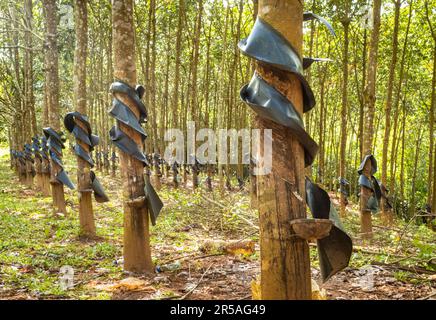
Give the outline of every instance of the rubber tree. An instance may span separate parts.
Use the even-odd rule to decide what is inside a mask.
[[[76,39],[76,44],[74,56],[74,95],[75,107],[77,111],[84,115],[87,115],[87,101],[86,78],[87,73],[86,62],[87,58],[88,26],[88,19],[87,0],[76,0],[74,6],[75,35]],[[96,233],[92,202],[92,193],[90,189],[91,180],[90,177],[90,164],[77,155],[78,170],[77,171],[79,196],[79,217],[82,235],[92,237]],[[85,152],[89,153],[90,146],[77,139],[77,143],[83,148]],[[76,124],[80,126],[87,134],[88,130],[84,124],[77,122]]]
[[[57,0],[44,0],[43,3],[45,12],[46,30],[45,48],[46,76],[46,90],[49,113],[49,126],[58,133],[61,128],[59,116],[59,73],[58,58],[57,35],[57,25],[58,21],[57,16]],[[53,204],[57,212],[66,213],[66,208],[64,190],[63,184],[56,180],[56,175],[61,169],[57,163],[51,160],[50,182],[52,189]]]
[[[341,18],[341,23],[343,27],[344,31],[344,36],[343,57],[342,64],[343,62],[342,79],[342,94],[341,117],[340,163],[339,174],[341,178],[345,178],[346,174],[346,155],[347,133],[347,121],[348,99],[348,72],[349,64],[348,66],[349,44],[349,29],[351,21],[350,13],[351,1],[344,1],[344,14]],[[341,216],[345,216],[346,212],[346,196],[342,191],[340,194],[340,212]]]
[[[144,188],[145,184],[144,175],[144,164],[125,152],[120,152],[120,168],[123,185],[124,235],[123,237],[124,241],[123,253],[124,257],[124,270],[134,272],[153,272],[153,265],[151,257],[149,229],[149,215],[146,206],[134,206],[136,200],[144,196]],[[115,80],[122,81],[134,89],[137,82],[137,75],[135,61],[135,33],[133,9],[133,0],[114,0],[112,3],[112,36],[114,75]],[[117,127],[134,141],[140,150],[143,150],[143,142],[139,133],[117,120]],[[129,107],[132,112],[138,117],[139,113],[132,101],[124,95],[116,94],[116,98]]]
[[[306,218],[304,163],[304,152],[302,146],[292,135],[287,128],[264,118],[257,117],[255,121],[259,129],[272,129],[272,157],[273,161],[271,173],[264,175],[259,175],[257,181],[261,255],[261,299],[311,299],[311,285],[309,248],[306,241],[292,235],[289,221],[298,218]],[[258,16],[285,37],[300,56],[302,52],[303,28],[303,7],[301,2],[297,0],[259,0],[258,7]],[[297,77],[293,73],[282,72],[270,66],[257,64],[256,71],[263,79],[275,87],[280,89],[293,104],[300,115],[303,111],[303,100],[301,84]],[[261,135],[261,145],[263,145],[263,135]]]
[[[398,49],[398,43],[399,21],[401,4],[401,0],[394,0],[395,9],[394,28],[393,32],[392,41],[392,55],[390,63],[389,76],[387,86],[387,95],[385,109],[385,126],[383,142],[382,161],[382,176],[381,181],[386,188],[387,184],[387,172],[388,168],[387,163],[388,149],[390,141],[391,119],[391,114],[393,95],[393,90],[395,79],[395,73],[397,61]],[[381,210],[382,214],[382,219],[387,223],[392,223],[393,216],[391,211],[386,210],[386,205],[384,199],[382,198]],[[391,161],[395,161],[392,158]]]
[[[376,86],[377,62],[380,31],[380,22],[381,0],[374,0],[373,5],[373,29],[371,35],[369,54],[369,60],[367,72],[366,83],[364,94],[364,115],[363,138],[363,144],[362,148],[363,158],[367,155],[372,154],[373,150],[374,120],[376,93]],[[370,196],[372,191],[364,186],[361,186],[360,208],[361,216],[361,233],[364,238],[372,238],[372,220],[371,211],[367,209],[367,200]],[[368,160],[363,173],[369,178],[371,177],[371,164]]]

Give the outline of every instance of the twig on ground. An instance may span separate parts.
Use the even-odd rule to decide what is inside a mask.
[[[179,299],[182,300],[183,300],[191,294],[194,290],[198,288],[198,287],[201,283],[204,277],[211,267],[212,267],[213,263],[211,263],[204,273],[203,273],[201,277],[195,286]]]
[[[432,292],[431,294],[421,298],[417,299],[418,300],[426,300],[435,296],[436,296],[436,291]]]
[[[425,269],[421,267],[413,266],[415,267],[409,267],[403,266],[396,264],[388,264],[375,261],[372,261],[371,264],[399,270],[408,271],[414,273],[418,273],[429,274],[431,275],[436,274],[436,271],[432,271]]]

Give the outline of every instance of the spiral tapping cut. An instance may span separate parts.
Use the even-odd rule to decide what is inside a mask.
[[[92,134],[92,130],[87,116],[83,115],[78,112],[69,112],[64,119],[64,124],[66,128],[76,139],[76,143],[73,147],[74,153],[80,158],[88,163],[92,169],[94,166],[94,162],[91,156],[91,153],[95,146],[97,146],[99,142],[99,136]],[[109,201],[109,199],[105,193],[101,184],[93,171],[90,171],[90,187],[94,193],[95,200],[100,203]],[[85,192],[89,190],[79,190],[79,192]],[[84,148],[83,144],[87,146],[88,150]]]
[[[146,123],[147,115],[147,110],[141,99],[144,93],[144,88],[141,86],[137,86],[136,89],[121,81],[117,81],[111,84],[110,90],[113,96],[113,104],[109,114],[119,122],[138,133],[144,142],[147,136],[140,123]],[[134,140],[130,137],[117,125],[112,127],[109,133],[112,143],[123,152],[142,162],[144,166],[151,167],[145,155]],[[152,224],[156,225],[156,220],[163,206],[163,204],[156,192],[150,183],[149,179],[145,179],[145,186],[144,191],[145,201],[141,204],[149,209]],[[123,95],[126,99],[130,100],[131,105],[135,105],[138,116],[116,96]],[[131,199],[132,205],[137,202],[138,199]]]
[[[43,132],[47,141],[48,152],[53,165],[54,163],[57,167],[57,171],[55,175],[57,181],[51,181],[51,183],[59,183],[66,186],[71,189],[74,189],[75,187],[65,171],[63,167],[62,159],[62,151],[65,147],[64,143],[65,139],[62,137],[62,133],[58,133],[53,129],[49,127],[43,129]]]
[[[308,58],[302,59],[285,37],[260,17],[258,17],[249,36],[240,42],[238,46],[242,53],[258,62],[261,66],[265,66],[278,73],[288,72],[293,74],[297,78],[301,85],[303,101],[303,112],[307,112],[315,106],[315,100],[313,92],[303,74],[304,69],[309,67],[313,62],[322,61],[330,61],[329,59],[315,58]],[[241,99],[257,113],[259,117],[267,119],[287,128],[302,146],[304,150],[304,160],[306,168],[312,164],[318,150],[318,145],[305,130],[303,120],[292,102],[277,88],[268,83],[259,73],[255,72],[250,82],[242,88],[240,93]],[[347,266],[352,252],[352,244],[351,239],[346,233],[334,208],[331,204],[328,194],[306,177],[305,187],[306,191],[306,202],[315,219],[329,219],[332,223],[332,228],[328,236],[317,240],[321,271],[323,281],[327,281],[333,275]],[[303,21],[317,19],[327,26],[330,31],[334,34],[332,27],[322,18],[312,13],[304,13]]]

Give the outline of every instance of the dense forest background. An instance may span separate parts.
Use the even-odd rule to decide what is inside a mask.
[[[253,26],[257,1],[227,0],[223,1],[203,0],[135,1],[138,81],[146,87],[145,102],[149,110],[147,150],[164,150],[163,132],[167,128],[185,128],[188,120],[197,121],[197,127],[224,128],[244,128],[251,126],[253,113],[239,99],[239,89],[251,78],[253,63],[241,55],[237,47],[238,41],[248,35]],[[408,217],[431,201],[435,149],[434,136],[435,120],[436,2],[432,0],[388,1],[382,2],[376,85],[376,99],[374,119],[374,154],[379,163],[377,178],[386,177],[386,183],[398,214]],[[331,190],[337,189],[341,162],[345,165],[345,178],[351,182],[353,194],[357,194],[357,169],[362,157],[361,149],[364,123],[364,96],[371,29],[371,4],[366,1],[335,1],[313,0],[305,2],[305,9],[329,19],[337,34],[333,38],[327,28],[318,27],[315,21],[305,23],[304,56],[329,58],[333,61],[316,63],[306,72],[319,106],[305,116],[306,129],[321,146],[311,172],[313,178]],[[41,1],[0,1],[0,138],[2,143],[19,148],[33,136],[40,133],[48,118],[44,91],[52,84],[45,82],[44,55],[45,48],[44,9]],[[114,120],[107,114],[112,101],[108,89],[113,79],[111,13],[110,1],[94,0],[89,5],[88,108],[93,130],[101,136],[103,151],[111,148],[107,134]],[[61,116],[74,109],[73,101],[74,25],[72,1],[59,1],[58,36]],[[345,147],[345,153],[340,157],[341,142]]]

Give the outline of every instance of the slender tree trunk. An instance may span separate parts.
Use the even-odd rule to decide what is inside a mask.
[[[126,153],[120,152],[120,165],[123,187],[124,229],[124,245],[123,249],[124,257],[124,269],[133,272],[153,272],[153,266],[151,258],[149,227],[149,217],[148,210],[142,206],[138,208],[128,203],[144,196],[144,168],[142,163]],[[137,78],[135,60],[135,48],[133,10],[133,0],[114,0],[112,4],[113,43],[114,65],[114,78],[125,82],[132,87],[136,86]],[[140,150],[144,149],[141,137],[137,132],[118,121],[117,126],[138,144]],[[129,100],[119,95],[117,98],[126,104],[136,115],[138,111],[134,105]]]
[[[17,147],[17,151],[24,151],[24,144],[26,140],[25,112],[24,103],[23,105],[24,96],[22,86],[22,76],[19,49],[19,32],[11,32],[10,37],[11,35],[13,47],[11,50],[11,57],[13,61],[14,72],[13,75],[13,101],[16,112],[16,119]],[[18,161],[18,175],[20,183],[28,184],[27,173],[27,162]],[[18,19],[15,5],[9,4],[9,12],[11,19],[10,27],[16,30],[19,28],[18,23]]]
[[[58,59],[57,36],[57,0],[42,0],[46,11],[46,25],[47,23],[46,36],[46,67],[47,71],[46,75],[47,89],[47,97],[49,112],[49,124],[51,128],[60,133],[59,94],[59,78]],[[57,181],[56,176],[61,169],[55,162],[51,160],[51,169],[50,182],[52,189],[53,204],[55,209],[59,212],[66,214],[66,208],[63,184]]]
[[[407,118],[405,106],[405,102],[403,100],[403,106],[402,125],[401,146],[401,151],[400,172],[400,197],[401,201],[405,201],[404,182],[404,178],[405,170],[404,166],[405,154],[405,144],[406,124],[407,126],[406,118]]]
[[[426,18],[428,25],[430,29],[433,40],[433,66],[432,85],[431,98],[430,113],[429,122],[430,120],[429,129],[429,163],[428,174],[427,187],[428,193],[427,202],[431,207],[431,212],[436,215],[436,151],[433,151],[434,147],[435,124],[436,118],[435,111],[436,113],[436,27],[432,23],[430,19],[430,11],[428,6],[428,2],[425,2],[425,6]],[[434,159],[434,165],[433,162],[433,157]]]
[[[190,86],[190,99],[189,103],[191,118],[194,121],[198,124],[200,106],[198,102],[198,92],[197,85],[199,56],[199,51],[201,31],[202,27],[203,5],[203,0],[198,0],[197,15],[195,27],[195,33],[193,41],[192,66],[192,78]],[[193,190],[195,190],[198,186],[198,174],[197,170],[192,170]]]
[[[178,16],[178,20],[176,40],[176,51],[174,83],[174,89],[172,97],[173,115],[173,125],[175,129],[178,124],[178,118],[176,115],[178,114],[179,94],[180,77],[181,57],[182,40],[183,28],[184,6],[184,0],[179,0]]]
[[[77,111],[84,115],[87,115],[87,100],[86,79],[87,71],[86,69],[88,33],[87,0],[76,0],[74,9],[76,44],[74,59],[74,84],[75,106]],[[92,195],[90,175],[90,164],[77,155],[78,169],[77,173],[78,177],[79,199],[79,216],[81,229],[81,233],[85,236],[93,237],[96,234],[92,203]],[[89,146],[78,139],[76,142],[89,154]],[[85,125],[79,121],[77,124],[87,133],[88,130]]]
[[[351,19],[349,17],[349,6],[347,1],[346,8],[346,13],[344,19],[341,21],[344,28],[344,40],[343,63],[343,78],[341,116],[341,132],[340,153],[340,157],[339,161],[340,163],[339,174],[340,178],[346,178],[346,155],[347,133],[347,120],[348,98],[348,70],[349,28],[350,23]],[[340,214],[343,218],[346,213],[346,197],[344,193],[340,191]]]
[[[419,128],[415,144],[416,146],[414,158],[414,163],[412,177],[411,195],[410,208],[410,212],[409,217],[414,217],[416,210],[415,204],[416,198],[415,194],[416,192],[416,180],[419,155],[422,138],[422,130],[423,129]]]
[[[49,168],[50,164],[49,160],[43,157],[41,165],[42,165],[42,177],[41,175],[42,183],[42,191],[43,195],[47,197],[51,195],[50,180],[50,175]],[[42,128],[49,126],[49,111],[48,100],[47,95],[48,97],[47,81],[44,81],[43,105]],[[47,54],[45,54],[44,61],[45,65],[47,65]],[[45,71],[45,77],[47,80],[47,71]],[[44,27],[46,30],[46,25]],[[41,148],[42,150],[42,145]]]
[[[382,183],[386,188],[387,184],[387,158],[389,145],[389,141],[391,125],[391,113],[393,90],[393,85],[395,81],[395,73],[397,60],[398,44],[398,40],[399,18],[400,14],[401,0],[394,0],[395,10],[394,27],[392,43],[392,56],[390,64],[388,84],[387,91],[387,97],[385,109],[385,126],[383,142],[382,161]],[[381,205],[381,212],[382,220],[387,223],[391,223],[393,218],[392,217],[392,212],[387,212],[385,203],[384,198],[382,198]],[[395,161],[392,158],[391,161]]]
[[[367,29],[365,29],[364,32],[363,36],[364,38],[362,54],[362,88],[360,92],[359,90],[359,100],[360,104],[359,113],[359,146],[360,158],[361,160],[364,156],[363,149],[363,139],[364,133],[363,135],[364,127],[364,104],[365,106],[364,97],[364,87],[366,83],[367,69],[367,63],[366,65],[367,57]]]
[[[436,215],[436,148],[434,142],[435,129],[436,113],[436,40],[435,43],[433,61],[433,68],[432,91],[432,96],[430,112],[430,141],[429,164],[428,193],[433,195],[429,196],[428,203],[431,204],[431,211],[433,215]]]
[[[374,122],[375,102],[376,98],[375,94],[376,86],[376,78],[377,62],[380,28],[380,20],[381,0],[374,0],[373,11],[373,28],[371,36],[368,67],[367,80],[364,96],[364,125],[363,130],[363,157],[373,153],[373,146],[372,144],[374,132]],[[371,211],[367,210],[366,202],[369,197],[371,192],[369,189],[362,186],[361,189],[361,202],[360,206],[361,212],[361,231],[364,238],[372,238],[372,234]],[[371,171],[371,165],[369,160],[366,174],[367,176]]]
[[[399,77],[398,82],[398,87],[393,104],[394,123],[393,134],[393,138],[391,151],[390,158],[390,185],[389,189],[391,194],[394,194],[395,190],[395,176],[396,152],[397,148],[396,144],[398,140],[395,139],[395,135],[397,130],[398,124],[398,119],[400,112],[398,111],[402,89],[404,77],[404,69],[406,62],[406,57],[408,45],[408,39],[410,27],[411,23],[413,2],[409,3],[409,10],[408,21],[406,29],[400,65]]]
[[[150,0],[150,9],[149,16],[150,20],[151,28],[150,27],[152,45],[151,46],[151,54],[149,74],[150,81],[149,85],[150,91],[150,99],[152,114],[154,121],[151,122],[151,126],[153,131],[153,139],[152,143],[153,147],[153,152],[158,152],[158,148],[157,141],[158,137],[157,130],[158,123],[157,122],[158,117],[157,115],[157,111],[156,86],[156,78],[155,74],[156,70],[156,51],[157,47],[156,38],[156,0]]]
[[[223,52],[227,51],[228,32],[229,22],[230,10],[230,6],[227,6],[224,25],[223,36]],[[219,87],[220,91],[224,91],[223,87],[225,81],[226,61],[224,53],[221,58],[220,65],[220,83]],[[219,190],[222,196],[224,192],[225,181],[224,176],[223,164],[219,163],[218,164]],[[224,120],[224,113],[217,113],[218,121],[218,128],[223,130],[225,121]],[[227,143],[227,140],[220,142],[223,143]],[[223,93],[220,94],[223,96]]]
[[[24,41],[26,48],[24,54],[24,97],[25,115],[24,115],[27,131],[26,138],[26,142],[30,143],[31,139],[36,133],[36,120],[34,104],[33,87],[33,68],[32,37],[31,33],[33,24],[32,5],[32,0],[24,0],[24,22],[25,28],[24,37]],[[27,182],[30,187],[33,187],[33,175],[35,168],[33,163],[27,160]],[[40,189],[41,181],[39,171],[36,178],[36,185],[37,189]],[[35,159],[38,164],[38,170],[39,168],[39,160]]]

